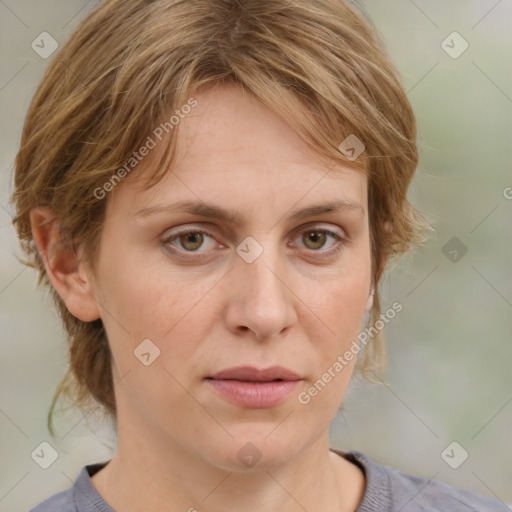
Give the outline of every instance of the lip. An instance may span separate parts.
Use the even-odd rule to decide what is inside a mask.
[[[274,366],[264,369],[259,369],[248,366],[242,366],[221,371],[205,379],[206,383],[222,396],[230,401],[247,408],[267,408],[277,405],[286,399],[303,379],[296,373],[281,366]]]
[[[259,369],[249,366],[241,366],[223,370],[211,376],[209,378],[227,380],[253,381],[266,382],[273,381],[277,379],[286,380],[301,380],[301,377],[293,371],[281,366],[274,366],[264,369]]]

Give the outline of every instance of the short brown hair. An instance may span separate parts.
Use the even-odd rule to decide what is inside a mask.
[[[69,342],[69,366],[56,391],[48,417],[48,427],[53,436],[51,415],[59,395],[66,395],[82,408],[90,407],[92,397],[110,417],[117,418],[109,345],[101,320],[83,322],[72,315],[50,283],[41,257],[34,245],[29,214],[37,206],[48,206],[63,223],[65,233],[73,246],[83,245],[85,258],[94,267],[107,199],[98,199],[94,191],[112,177],[169,113],[183,106],[199,88],[218,83],[236,82],[289,122],[303,140],[331,164],[352,161],[337,148],[348,135],[355,135],[366,147],[355,162],[367,173],[372,269],[375,297],[369,323],[380,318],[378,284],[386,262],[424,241],[425,220],[406,200],[407,189],[418,162],[415,118],[399,78],[373,26],[356,5],[340,0],[107,0],[85,18],[50,63],[28,110],[15,166],[15,224],[22,246],[28,257],[25,263],[39,270],[39,281],[49,288],[67,331]],[[146,184],[151,187],[165,174],[174,155],[178,125],[169,138],[169,146]],[[365,350],[361,370],[376,368],[384,350],[382,333],[371,340],[372,357]]]

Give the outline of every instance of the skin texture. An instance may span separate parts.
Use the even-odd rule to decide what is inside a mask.
[[[298,401],[298,393],[308,389],[348,349],[360,330],[371,286],[371,273],[366,174],[350,165],[336,165],[330,172],[284,121],[236,85],[220,86],[195,94],[199,105],[180,123],[176,166],[154,187],[144,192],[136,179],[125,179],[109,194],[98,259],[94,272],[76,255],[58,246],[57,222],[41,225],[52,213],[41,207],[32,212],[33,231],[51,280],[72,314],[84,321],[102,318],[111,345],[118,416],[118,449],[111,462],[92,478],[95,488],[114,509],[126,512],[156,510],[167,512],[194,510],[295,511],[355,511],[366,485],[361,469],[329,450],[328,429],[348,387],[355,358],[306,406]],[[274,407],[250,409],[228,402],[204,378],[220,370],[243,365],[265,368],[280,364],[298,373],[303,380],[290,396]],[[136,215],[139,210],[183,200],[213,203],[245,215],[245,221],[237,224],[187,213],[164,210],[147,215]],[[341,199],[359,204],[363,210],[346,209],[295,220],[290,217],[293,210]],[[150,339],[160,349],[160,356],[146,367],[133,353],[143,339]],[[250,235],[264,250],[251,264],[237,254],[236,248]],[[256,446],[261,459],[250,468],[236,455],[249,441]],[[167,241],[181,227],[207,230],[209,236],[180,237]],[[340,242],[331,236],[313,238],[317,228],[330,229],[346,239]],[[159,146],[138,165],[137,174],[147,170],[158,153]]]

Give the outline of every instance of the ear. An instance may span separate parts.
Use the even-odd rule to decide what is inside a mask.
[[[87,322],[100,318],[100,312],[94,294],[92,274],[85,264],[81,261],[73,248],[64,241],[59,220],[49,208],[39,207],[31,211],[30,216],[32,231],[35,243],[45,266],[47,274],[52,284],[64,302],[70,313],[80,320]]]

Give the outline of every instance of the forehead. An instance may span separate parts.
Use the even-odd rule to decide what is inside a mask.
[[[241,87],[232,84],[211,87],[193,95],[198,105],[180,119],[177,140],[177,153],[171,168],[159,183],[145,191],[141,184],[130,183],[116,194],[116,201],[121,200],[126,193],[130,196],[131,209],[139,210],[152,205],[170,200],[180,200],[228,204],[240,210],[249,207],[282,209],[300,203],[304,205],[340,201],[359,203],[366,211],[367,180],[365,171],[352,164],[329,164],[302,140],[289,124]],[[143,178],[166,145],[165,138],[140,165],[137,176]]]
[[[313,171],[321,171],[327,164],[315,150],[306,144],[293,129],[293,122],[285,120],[261,102],[251,93],[237,84],[215,84],[193,95],[198,105],[180,122],[178,138],[178,157],[176,165],[180,165],[179,159],[187,157],[187,165],[197,159],[202,161],[213,158],[219,161],[226,157],[233,163],[237,161],[260,165],[262,172],[269,167],[264,165],[273,161],[308,166]],[[348,164],[345,169],[357,169],[356,165]]]

